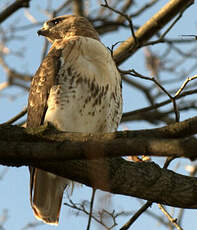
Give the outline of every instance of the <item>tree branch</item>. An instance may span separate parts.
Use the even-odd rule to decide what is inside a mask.
[[[167,3],[167,4],[142,26],[136,31],[135,35],[137,39],[138,43],[138,45],[137,46],[135,40],[132,35],[116,49],[113,56],[115,61],[118,65],[122,63],[124,61],[130,56],[137,51],[138,48],[152,37],[160,30],[172,19],[179,13],[183,12],[189,6],[194,3],[194,0],[172,0]]]
[[[197,179],[192,177],[185,176],[175,173],[170,170],[162,169],[154,163],[150,163],[141,162],[135,163],[126,161],[121,158],[115,158],[111,159],[107,158],[104,160],[93,160],[87,161],[85,160],[53,162],[38,161],[30,164],[31,166],[39,168],[87,185],[106,191],[117,194],[132,196],[167,205],[184,208],[197,208]]]
[[[155,103],[154,105],[148,106],[141,109],[136,110],[129,112],[127,112],[123,114],[121,122],[129,121],[132,120],[132,116],[135,116],[139,114],[143,114],[143,115],[148,112],[166,105],[172,102],[170,101],[172,100],[168,99],[166,100],[165,100],[159,103]],[[181,93],[177,98],[176,96],[176,100],[179,99],[180,99],[189,95],[196,94],[197,92],[197,90],[195,89],[191,90],[189,90]]]
[[[73,11],[75,15],[84,16],[84,4],[83,0],[74,0],[73,3]]]
[[[18,0],[16,1],[5,9],[4,11],[0,13],[0,23],[7,19],[10,15],[14,13],[19,9],[25,7],[27,7],[28,9],[30,0]]]
[[[136,149],[135,154],[139,152],[138,150],[146,139],[155,137],[162,138],[168,137],[168,141],[177,141],[182,140],[181,137],[191,135],[197,132],[197,117],[162,128],[149,130],[120,132],[109,134],[95,134],[65,133],[56,131],[45,127],[35,130],[27,130],[23,128],[15,126],[0,126],[0,163],[4,165],[15,166],[29,165],[34,167],[39,168],[90,186],[117,194],[132,196],[167,205],[185,208],[197,208],[197,179],[192,177],[185,176],[178,174],[166,169],[162,169],[154,163],[150,163],[141,162],[135,163],[126,161],[121,158],[109,158],[104,156],[122,155],[126,155]],[[189,148],[186,142],[181,145],[182,149]],[[132,147],[138,139],[142,138],[141,143],[137,142],[136,147]],[[89,160],[67,160],[79,158]],[[196,145],[190,144],[196,151]],[[95,157],[100,157],[100,159],[91,159]],[[165,152],[172,151],[168,148]],[[160,143],[158,149],[162,147]],[[173,140],[176,136],[177,140]],[[197,139],[194,139],[195,144]]]
[[[0,126],[0,163],[8,165],[16,165],[16,158],[20,165],[42,160],[53,161],[88,159],[96,159],[106,157],[133,156],[137,155],[158,156],[185,157],[193,160],[197,158],[197,154],[196,150],[197,146],[197,139],[190,136],[197,133],[197,117],[192,118],[184,121],[160,128],[146,130],[128,131],[104,134],[95,134],[71,133],[61,132],[48,128],[44,126],[37,129],[29,129],[27,130],[21,127],[4,125]]]

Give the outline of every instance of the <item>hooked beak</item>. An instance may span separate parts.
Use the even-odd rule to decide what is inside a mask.
[[[37,31],[37,33],[38,35],[47,36],[49,35],[49,30],[47,29],[41,28],[41,29]]]

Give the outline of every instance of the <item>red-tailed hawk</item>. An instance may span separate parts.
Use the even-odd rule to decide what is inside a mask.
[[[58,129],[62,131],[94,133],[100,132],[112,132],[116,130],[121,118],[122,112],[121,78],[119,73],[108,49],[100,42],[98,34],[88,20],[82,17],[71,15],[68,15],[55,18],[44,23],[43,28],[37,33],[46,37],[52,44],[52,46],[41,64],[32,81],[29,95],[28,106],[28,110],[27,127],[38,127],[45,122],[49,122]],[[30,169],[31,202],[35,217],[45,222],[51,224],[58,224],[61,203],[65,187],[69,184],[69,180],[44,171],[39,169]]]

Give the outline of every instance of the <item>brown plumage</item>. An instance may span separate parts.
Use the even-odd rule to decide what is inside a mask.
[[[30,90],[28,104],[28,108],[27,127],[37,127],[41,125],[45,122],[49,122],[58,129],[62,131],[77,132],[87,132],[91,133],[102,132],[112,132],[116,130],[121,118],[122,112],[121,78],[109,51],[100,41],[97,33],[88,20],[82,17],[71,15],[66,15],[55,18],[44,23],[43,28],[37,33],[47,37],[52,44],[48,54],[41,64],[33,79]],[[35,216],[47,223],[54,224],[58,223],[62,198],[65,187],[70,183],[68,179],[57,176],[39,169],[30,168],[31,203]]]

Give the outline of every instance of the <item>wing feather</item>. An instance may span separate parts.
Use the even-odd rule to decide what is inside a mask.
[[[36,73],[32,81],[29,94],[28,105],[27,127],[37,127],[43,124],[44,119],[47,108],[47,102],[50,90],[51,87],[55,84],[57,79],[56,78],[58,71],[60,67],[60,58],[62,51],[62,49],[57,49],[56,47],[52,47],[48,54],[44,59]]]
[[[61,49],[57,49],[54,47],[52,47],[48,54],[44,59],[36,73],[33,78],[30,89],[28,103],[27,128],[33,128],[38,127],[42,124],[43,124],[44,119],[47,108],[47,102],[50,90],[50,89],[56,82],[56,77],[58,73],[60,62],[59,58],[61,54],[62,50]],[[30,199],[32,207],[33,207],[32,198],[32,194],[35,181],[35,172],[39,170],[34,168],[30,167],[29,166],[30,174]]]

